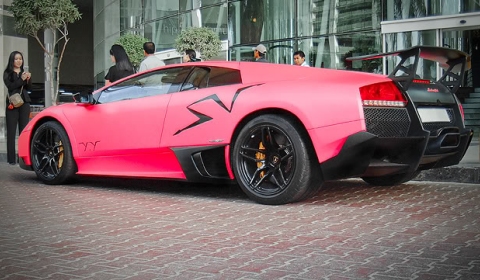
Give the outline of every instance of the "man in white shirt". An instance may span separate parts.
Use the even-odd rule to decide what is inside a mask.
[[[154,55],[155,51],[155,44],[152,42],[145,42],[143,46],[145,58],[141,63],[139,68],[139,72],[166,65],[165,64],[161,59],[160,59]]]
[[[296,51],[293,56],[294,62],[294,64],[299,66],[310,67],[305,60],[305,55],[303,51]]]

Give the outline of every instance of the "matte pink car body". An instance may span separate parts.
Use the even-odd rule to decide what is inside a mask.
[[[319,161],[322,162],[337,155],[347,137],[356,132],[365,130],[362,107],[358,87],[387,80],[384,76],[353,72],[326,69],[247,62],[200,62],[195,65],[228,67],[240,69],[242,77],[242,84],[181,92],[93,106],[71,103],[49,108],[41,112],[30,122],[21,135],[19,141],[20,151],[19,155],[27,165],[31,165],[30,154],[30,143],[32,129],[39,121],[50,117],[60,122],[67,132],[72,144],[72,152],[78,167],[78,174],[95,175],[169,178],[186,179],[172,149],[173,147],[196,146],[204,146],[230,143],[234,131],[245,116],[259,111],[271,109],[283,110],[292,113],[303,123],[311,138]],[[189,108],[196,111],[208,113],[213,119],[175,136],[175,132],[197,121],[198,117],[191,113],[187,105],[216,93],[227,109],[219,106],[212,100],[195,104]],[[252,86],[244,91],[233,101],[237,89]],[[318,99],[329,101],[317,102]]]
[[[465,128],[462,107],[454,94],[469,66],[469,56],[461,51],[442,48],[418,46],[407,50],[363,57],[370,60],[385,55],[398,55],[402,59],[389,76],[349,71],[264,63],[214,61],[170,65],[133,75],[89,94],[75,94],[76,102],[48,108],[34,117],[21,134],[19,140],[20,167],[34,171],[45,184],[63,184],[75,175],[87,175],[174,179],[195,182],[213,182],[236,181],[250,198],[263,204],[283,204],[302,200],[317,192],[324,181],[357,176],[373,185],[395,185],[411,180],[422,170],[458,164],[471,141],[472,131]],[[415,78],[419,58],[434,60],[448,69],[437,82]],[[406,63],[408,58],[415,58],[413,66]]]

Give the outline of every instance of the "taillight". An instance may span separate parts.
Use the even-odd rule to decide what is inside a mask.
[[[370,106],[393,107],[406,107],[407,101],[403,95],[397,87],[393,82],[382,82],[365,86],[360,88],[360,93],[362,101],[364,106]]]
[[[456,95],[455,94],[453,95],[458,105],[461,116],[463,121],[465,121],[464,113],[464,109],[463,106]]]
[[[462,118],[463,121],[465,121],[464,111],[463,106],[461,103],[458,103],[459,108]]]

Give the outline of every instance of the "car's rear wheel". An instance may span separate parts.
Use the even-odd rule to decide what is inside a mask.
[[[62,184],[68,182],[75,175],[76,166],[72,154],[72,150],[68,136],[64,129],[58,122],[52,121],[48,121],[40,126],[35,132],[31,142],[31,152],[32,166],[38,178],[47,184]]]
[[[263,115],[252,120],[243,127],[235,141],[231,157],[233,170],[238,183],[244,192],[253,200],[260,203],[274,205],[289,203],[301,200],[318,190],[322,183],[320,172],[316,158],[310,155],[307,143],[301,131],[293,121],[285,117],[274,115]]]
[[[362,177],[363,180],[369,184],[377,186],[391,186],[401,184],[411,180],[417,176],[420,172],[421,171],[414,171],[412,172],[402,173],[398,174],[390,175],[375,177]]]

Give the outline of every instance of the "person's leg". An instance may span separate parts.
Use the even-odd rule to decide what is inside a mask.
[[[26,103],[20,107],[19,108],[19,135],[21,132],[29,122],[30,111],[30,107],[29,103]]]
[[[16,163],[16,150],[15,145],[16,133],[17,125],[19,117],[19,109],[6,109],[6,118],[7,128],[6,132],[7,138],[7,161],[12,164]]]
[[[19,109],[19,116],[18,127],[19,135],[24,128],[25,128],[29,121],[30,111],[30,107],[29,103],[26,103],[17,109]],[[18,157],[17,158],[18,160]]]

